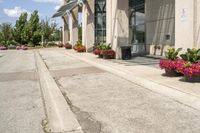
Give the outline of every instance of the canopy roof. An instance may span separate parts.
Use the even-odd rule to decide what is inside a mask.
[[[57,17],[61,17],[65,15],[66,15],[67,12],[69,12],[78,6],[81,6],[84,2],[84,0],[70,0],[69,2],[62,6],[58,9],[57,13],[56,13],[51,17],[53,18]]]

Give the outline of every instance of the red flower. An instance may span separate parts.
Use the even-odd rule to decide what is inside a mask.
[[[183,73],[184,67],[186,63],[187,62],[181,59],[177,58],[176,60],[166,59],[164,59],[160,60],[160,67],[161,69],[176,70],[178,72]]]
[[[101,50],[99,49],[95,49],[93,52],[93,54],[98,55],[102,54],[101,53]]]

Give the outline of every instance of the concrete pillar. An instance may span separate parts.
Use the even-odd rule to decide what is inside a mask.
[[[120,46],[124,46],[129,44],[129,0],[107,0],[107,37],[107,43],[111,43],[112,45],[113,50],[115,50],[117,54],[117,58],[121,58],[121,51]]]
[[[196,38],[197,48],[200,48],[200,0],[197,0],[196,3],[196,12],[197,18],[196,31]]]
[[[71,10],[70,17],[70,23],[69,21],[70,25],[69,23],[70,27],[69,25],[70,29],[70,43],[73,45],[75,45],[78,40],[78,8],[75,8],[72,12]]]
[[[95,6],[95,1],[93,0],[88,0],[85,2],[87,3],[83,5],[82,10],[82,41],[83,45],[85,45],[88,51],[91,51],[94,43],[95,41],[95,29],[94,22],[95,24],[94,20]]]
[[[63,42],[64,44],[70,41],[70,36],[69,33],[70,35],[69,31],[70,33],[69,28],[69,22],[68,15],[64,15],[66,16],[63,16],[64,25],[63,36]]]
[[[195,10],[194,5],[195,5],[194,1],[196,0],[175,0],[175,47],[177,48],[182,47],[185,51],[188,47],[189,48],[195,47],[195,37],[196,31],[195,26],[196,28],[195,15]]]

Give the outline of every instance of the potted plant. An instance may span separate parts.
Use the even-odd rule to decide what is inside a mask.
[[[86,52],[86,50],[85,46],[78,46],[76,51],[80,53],[81,52]]]
[[[196,49],[195,48],[191,49],[187,49],[187,52],[184,54],[179,55],[183,58],[181,59],[185,60],[187,63],[185,65],[183,70],[182,71],[183,75],[184,73],[184,77],[185,81],[194,82],[200,82],[200,49]]]
[[[182,48],[178,48],[176,51],[175,48],[169,48],[165,53],[165,58],[160,60],[160,67],[161,69],[165,69],[165,71],[166,75],[171,76],[180,76],[183,74],[179,71],[177,71],[177,67],[183,63],[182,66],[183,68],[184,64],[183,61],[179,58],[178,57],[179,52],[183,49]],[[177,64],[178,63],[180,64]]]
[[[72,49],[72,45],[69,43],[67,43],[64,45],[65,49]]]
[[[107,49],[109,50],[103,50],[102,53],[104,59],[115,59],[116,55],[115,51],[111,49]]]
[[[97,45],[93,52],[96,56],[97,54],[99,58],[103,58],[103,57],[104,55],[105,57],[104,58],[109,58],[110,57],[107,57],[111,55],[107,55],[103,53],[108,53],[105,51],[109,50],[111,50],[111,45],[110,44],[102,43],[101,43]],[[112,52],[113,54],[113,51]],[[108,52],[109,53],[109,51]]]
[[[99,58],[103,58],[102,52],[103,48],[103,45],[105,44],[99,43],[98,42],[93,50],[93,54],[98,55]]]
[[[82,45],[82,41],[80,40],[79,39],[73,48],[75,51],[80,52],[86,52],[86,47]]]

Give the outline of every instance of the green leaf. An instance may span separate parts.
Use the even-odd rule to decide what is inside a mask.
[[[181,54],[180,56],[183,60],[187,61],[187,55],[185,54]]]
[[[198,50],[197,56],[200,56],[200,50]]]
[[[175,51],[178,53],[183,50],[181,49],[183,48],[179,48]]]
[[[169,56],[168,52],[165,52],[165,58],[167,58],[168,60]]]

